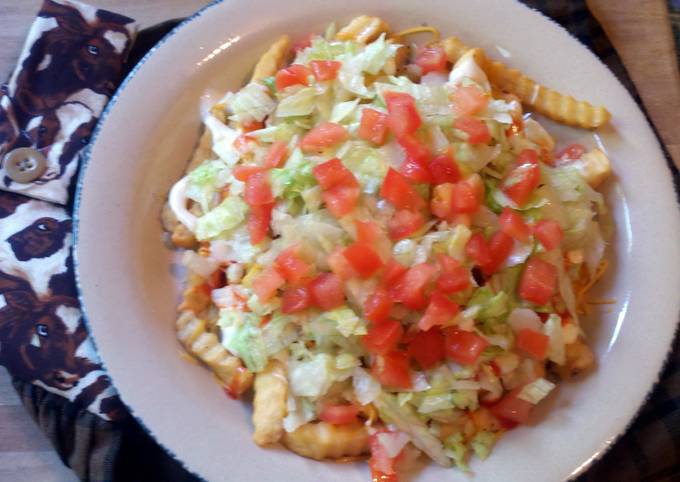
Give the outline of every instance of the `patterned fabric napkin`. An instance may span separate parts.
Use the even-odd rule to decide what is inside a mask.
[[[45,0],[26,42],[17,67],[0,94],[0,159],[4,159],[0,174],[0,212],[0,362],[14,375],[14,384],[25,405],[52,442],[62,459],[82,480],[191,480],[195,479],[153,441],[122,404],[102,367],[83,323],[75,289],[71,252],[70,188],[82,150],[101,111],[125,73],[177,22],[171,21],[135,35],[135,23],[129,18],[68,0]],[[585,481],[675,480],[680,471],[680,368],[677,346],[657,388],[626,435],[581,478]],[[594,52],[607,64],[634,96],[638,98],[615,51],[583,1],[555,0],[525,0],[525,3],[557,21]]]

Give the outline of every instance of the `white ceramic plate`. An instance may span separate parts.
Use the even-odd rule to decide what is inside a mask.
[[[603,294],[617,303],[600,311],[587,324],[600,363],[597,371],[580,382],[564,384],[535,417],[531,427],[518,428],[503,438],[488,461],[472,464],[478,481],[558,481],[579,473],[624,431],[657,379],[675,330],[680,300],[680,224],[669,173],[653,133],[628,93],[595,57],[552,21],[512,1],[404,0],[322,2],[305,0],[289,3],[265,0],[257,2],[224,1],[201,11],[160,44],[133,73],[111,103],[97,133],[86,170],[80,181],[77,227],[77,263],[82,299],[98,349],[123,399],[154,436],[191,470],[209,480],[368,481],[366,464],[315,463],[280,449],[261,450],[251,442],[250,407],[226,398],[207,371],[180,359],[174,331],[177,281],[171,274],[172,254],[162,246],[158,214],[170,185],[179,178],[200,132],[199,100],[206,88],[235,89],[241,85],[260,53],[282,32],[303,37],[308,31],[322,31],[330,21],[343,22],[362,12],[382,16],[397,29],[427,22],[499,57],[498,45],[513,55],[506,61],[551,87],[607,106],[613,115],[612,127],[600,132],[619,177],[609,184],[608,199],[617,225],[610,251],[614,268],[602,285]],[[438,481],[461,476],[431,464],[415,475],[417,481]]]

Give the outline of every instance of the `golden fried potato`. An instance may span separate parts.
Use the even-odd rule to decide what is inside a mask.
[[[305,424],[293,432],[284,434],[282,441],[285,446],[292,451],[302,456],[318,460],[329,459],[341,459],[347,457],[354,457],[369,453],[368,434],[366,427],[360,424],[344,425],[334,425],[324,422]]]
[[[270,47],[261,57],[255,67],[252,76],[251,81],[255,81],[275,75],[278,70],[282,67],[286,59],[290,43],[290,39],[287,35],[283,35],[275,42]]]
[[[190,311],[182,311],[176,322],[177,338],[188,352],[210,368],[225,387],[233,396],[237,397],[249,388],[252,384],[253,374],[244,368],[240,359],[229,353],[221,344],[215,334],[207,332],[206,322],[198,318]]]
[[[183,299],[181,303],[178,307],[178,311],[191,311],[195,314],[198,314],[207,308],[211,303],[211,296],[209,292],[202,283],[198,284],[189,283],[191,284],[183,291]]]
[[[337,33],[336,38],[343,41],[352,40],[361,43],[369,43],[378,38],[380,34],[389,32],[389,26],[381,19],[377,17],[371,17],[366,15],[362,15],[353,19],[349,24],[344,27]]]
[[[584,154],[580,160],[574,162],[574,164],[579,170],[586,181],[591,187],[596,188],[606,180],[612,173],[611,163],[606,154],[598,148],[596,148]]]
[[[596,107],[585,101],[581,101],[538,84],[518,70],[510,68],[499,62],[489,59],[481,49],[474,49],[474,59],[485,72],[491,83],[501,90],[517,95],[524,104],[532,107],[535,111],[561,123],[586,128],[595,128],[607,123],[612,115],[603,107]],[[449,60],[454,63],[462,56],[471,49],[455,37],[450,37],[443,40],[442,45]]]
[[[286,371],[282,363],[273,359],[266,368],[255,375],[254,389],[253,414],[252,418],[254,427],[253,440],[261,446],[277,443],[283,434],[283,420],[287,413],[287,386]]]
[[[586,371],[593,369],[595,365],[595,357],[592,350],[580,336],[575,342],[564,346],[565,350],[566,360],[564,365],[554,367],[555,372],[563,379],[568,379],[576,376]]]

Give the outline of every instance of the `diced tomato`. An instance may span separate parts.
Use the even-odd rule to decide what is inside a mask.
[[[271,168],[275,168],[279,167],[283,165],[288,152],[288,150],[286,142],[280,140],[276,140],[271,146],[264,159],[263,163],[265,167]]]
[[[369,295],[364,303],[364,316],[366,319],[375,323],[381,323],[388,320],[393,305],[393,301],[385,289],[378,289],[373,294]]]
[[[312,171],[314,176],[322,189],[327,190],[339,185],[359,186],[355,177],[350,170],[345,167],[341,160],[337,158],[333,158],[315,166]]]
[[[359,187],[341,185],[333,187],[329,190],[322,192],[322,199],[326,205],[327,209],[337,218],[340,218],[350,213],[355,207],[359,199],[361,193]]]
[[[482,187],[482,194],[480,197],[479,187],[476,176],[471,176],[467,179],[459,182],[453,185],[452,192],[452,211],[455,213],[473,213],[477,211],[481,205],[483,194],[483,184]]]
[[[272,267],[267,267],[254,281],[252,287],[253,292],[257,295],[260,302],[266,302],[274,295],[279,288],[285,284],[285,279]]]
[[[506,395],[497,403],[488,408],[494,416],[504,421],[513,423],[514,424],[521,424],[527,422],[528,419],[533,408],[533,404],[517,397],[523,387],[518,387]]]
[[[358,273],[359,277],[366,279],[373,275],[378,270],[383,266],[382,260],[369,244],[356,242],[344,249],[343,254],[354,270]]]
[[[433,214],[441,219],[448,220],[453,216],[453,200],[454,184],[450,183],[445,183],[434,186],[430,203],[430,209]]]
[[[470,85],[457,88],[452,97],[454,108],[457,114],[463,116],[467,116],[475,114],[485,109],[489,100],[488,96],[478,87],[474,85]]]
[[[392,257],[387,263],[383,275],[383,285],[387,287],[391,287],[395,283],[408,271],[408,268],[398,262]]]
[[[324,81],[336,79],[337,73],[341,66],[341,62],[329,60],[314,60],[310,62],[311,69],[316,80],[319,81]]]
[[[358,135],[360,138],[378,145],[383,145],[387,137],[388,127],[388,115],[381,112],[370,108],[364,108],[362,111]]]
[[[401,165],[399,169],[402,174],[411,181],[417,183],[431,183],[433,179],[428,169],[422,165],[407,157]]]
[[[238,165],[233,170],[233,174],[236,179],[243,182],[247,181],[250,176],[261,172],[265,171],[265,168],[260,166],[254,165]]]
[[[311,32],[305,37],[297,40],[293,43],[291,47],[291,51],[295,54],[311,46],[312,40],[315,34]]]
[[[546,250],[549,251],[558,247],[562,241],[563,237],[563,232],[558,222],[554,220],[541,220],[534,225],[533,230],[536,237]]]
[[[502,231],[498,231],[493,235],[488,244],[491,257],[491,262],[481,266],[483,273],[487,276],[489,276],[496,272],[509,256],[514,246],[514,239]]]
[[[251,132],[255,130],[258,130],[264,128],[264,122],[255,120],[251,120],[253,121],[245,122],[243,123],[242,128],[245,133]]]
[[[388,222],[388,233],[391,240],[397,240],[405,238],[417,232],[425,224],[425,218],[419,211],[399,210],[394,215]]]
[[[430,161],[429,168],[434,184],[451,183],[455,183],[459,181],[461,177],[460,171],[454,159],[449,155],[439,155]]]
[[[369,352],[382,355],[392,351],[400,341],[403,335],[403,328],[399,322],[392,320],[388,320],[383,322],[371,325],[367,333],[362,339],[364,345]]]
[[[422,309],[426,307],[428,302],[425,291],[428,285],[432,280],[436,272],[436,268],[426,263],[422,263],[412,267],[395,282],[392,286],[388,287],[390,294],[395,301],[403,303],[407,307],[416,310]]]
[[[473,117],[465,116],[467,117],[460,117],[454,121],[454,128],[458,129],[467,134],[467,142],[474,145],[479,144],[488,144],[491,140],[491,134],[487,125],[482,121]]]
[[[426,168],[431,158],[431,153],[428,147],[413,134],[404,134],[396,139],[400,145],[404,150],[408,159],[417,163]]]
[[[466,245],[465,250],[467,256],[474,261],[475,264],[479,266],[484,266],[490,264],[492,260],[491,252],[487,241],[482,233],[474,233],[471,237]]]
[[[395,388],[410,389],[412,385],[408,355],[400,351],[394,351],[377,358],[375,368],[375,372],[379,382],[384,386]]]
[[[360,409],[355,405],[343,405],[325,404],[322,408],[319,414],[319,419],[324,422],[330,423],[336,425],[344,425],[353,423],[358,421],[358,416]]]
[[[326,148],[345,141],[349,136],[347,130],[340,124],[329,122],[323,122],[312,129],[303,137],[299,145],[303,152],[312,152],[321,151]]]
[[[519,293],[520,297],[538,305],[544,305],[548,303],[554,292],[556,287],[558,272],[555,266],[539,258],[531,257],[527,263],[521,277],[519,287]]]
[[[312,273],[312,266],[310,265],[301,258],[299,254],[299,249],[297,245],[293,245],[281,252],[277,257],[274,264],[275,269],[290,283],[296,284],[310,277]]]
[[[247,227],[252,245],[256,245],[263,242],[269,230],[274,204],[273,203],[256,206],[251,206],[247,223]]]
[[[461,330],[456,328],[445,329],[445,337],[446,353],[448,358],[462,365],[469,365],[475,363],[485,348],[489,346],[489,342],[480,336],[473,332]]]
[[[251,206],[256,206],[274,203],[274,198],[269,181],[269,176],[267,172],[259,172],[250,175],[246,181],[244,192],[244,200]]]
[[[288,67],[282,69],[277,72],[275,76],[275,86],[278,92],[290,86],[299,84],[307,86],[309,85],[309,77],[311,74],[310,70],[305,65],[293,64]]]
[[[563,163],[574,161],[580,159],[586,151],[585,147],[583,145],[576,143],[567,146],[563,149],[555,154],[555,158],[558,164]]]
[[[365,221],[355,220],[355,227],[357,235],[356,238],[358,243],[362,243],[371,244],[378,240],[381,234],[380,228],[376,222],[370,221]]]
[[[426,370],[432,368],[444,359],[446,355],[445,342],[444,336],[438,328],[434,327],[426,331],[420,331],[408,342],[407,351],[416,361],[422,369]]]
[[[437,325],[444,325],[459,313],[460,309],[458,305],[439,292],[434,292],[431,297],[429,304],[422,318],[419,320],[418,325],[419,329],[425,331]]]
[[[531,228],[526,224],[521,216],[510,208],[505,207],[500,215],[499,220],[501,230],[518,241],[526,243],[531,235]]]
[[[545,359],[547,352],[549,341],[549,337],[546,335],[537,331],[527,328],[518,331],[515,342],[518,349],[534,358],[534,359],[541,360]]]
[[[418,210],[425,207],[425,202],[420,195],[406,179],[405,177],[390,167],[381,187],[380,196],[388,201],[398,209]]]
[[[447,68],[447,56],[442,47],[427,47],[419,50],[415,59],[415,64],[420,67],[422,75],[424,75],[430,72],[445,72]]]
[[[357,274],[353,269],[343,254],[344,248],[338,246],[327,258],[327,262],[332,272],[344,280],[346,280],[357,276]]]
[[[309,308],[313,302],[310,290],[307,287],[302,286],[298,287],[292,287],[284,290],[282,297],[281,310],[282,313],[287,314],[295,313]]]
[[[405,135],[414,133],[421,124],[421,119],[416,107],[415,100],[410,94],[395,92],[385,92],[383,96],[388,110],[388,124],[393,133],[399,138]]]
[[[450,294],[458,292],[467,288],[471,285],[470,278],[470,272],[455,259],[445,254],[438,254],[437,259],[440,271],[440,274],[437,280],[437,288],[444,293]]]
[[[323,310],[327,311],[338,307],[344,304],[345,297],[344,290],[340,277],[331,273],[322,273],[311,282],[309,286],[314,304]]]
[[[538,164],[538,153],[534,150],[527,149],[520,152],[515,166],[504,179],[501,184],[501,189],[517,206],[522,207],[528,200],[532,193],[539,183],[540,179],[540,172]]]

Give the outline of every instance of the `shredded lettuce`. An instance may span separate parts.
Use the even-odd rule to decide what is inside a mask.
[[[509,312],[509,301],[508,296],[505,292],[501,291],[495,294],[488,286],[484,286],[477,289],[474,293],[468,304],[468,308],[475,306],[479,306],[480,310],[477,315],[477,319],[484,321],[488,321],[507,316]]]
[[[375,75],[382,70],[387,62],[394,57],[398,48],[398,45],[386,42],[384,33],[378,39],[367,45],[359,54],[346,53],[336,56],[336,60],[340,60],[342,64],[338,74],[337,79],[341,86],[348,91],[361,97],[371,98],[374,94],[366,87],[364,75],[367,74]]]
[[[214,160],[205,162],[193,170],[188,175],[187,191],[187,196],[200,205],[203,212],[208,212],[211,208],[215,193],[229,182],[231,175],[231,171],[223,161],[219,160]]]
[[[354,311],[346,306],[323,313],[325,318],[335,322],[337,331],[345,337],[359,335],[365,335],[367,332],[365,321],[358,317],[354,312]]]
[[[555,388],[555,384],[543,378],[539,378],[524,386],[518,395],[518,398],[534,404],[538,404],[542,400]]]
[[[354,369],[353,380],[353,386],[357,399],[361,405],[366,405],[374,401],[381,391],[381,385],[369,372],[362,368],[358,367]]]
[[[354,113],[355,110],[359,103],[359,98],[349,101],[341,102],[334,105],[330,116],[330,121],[336,123],[344,123],[344,121],[351,120],[350,116]]]
[[[341,156],[344,165],[356,176],[360,183],[364,192],[368,194],[376,194],[378,191],[388,170],[388,165],[380,153],[380,151],[360,142],[348,142]]]
[[[320,353],[313,356],[310,360],[302,361],[288,361],[288,376],[289,384],[292,394],[296,396],[303,396],[313,398],[317,398],[325,394],[335,380],[334,373],[335,361],[331,355],[324,353]]]
[[[292,432],[304,424],[313,420],[316,416],[315,404],[309,399],[302,397],[294,397],[289,394],[288,401],[288,412],[283,421],[283,425],[285,432]]]
[[[304,191],[318,184],[312,173],[313,166],[310,161],[306,160],[296,165],[272,169],[270,173],[270,180],[274,197],[292,200],[302,197]]]
[[[276,109],[276,102],[270,97],[269,89],[264,85],[252,82],[235,93],[228,93],[225,99],[228,109],[231,113],[230,120],[240,123],[244,123],[256,121],[261,122]]]
[[[300,129],[292,123],[286,122],[279,123],[280,124],[253,131],[251,131],[248,135],[253,137],[262,142],[271,143],[275,141],[281,141],[288,142],[296,135],[300,133]]]
[[[248,211],[248,207],[241,197],[233,196],[228,196],[216,207],[202,216],[197,220],[195,236],[200,241],[214,239],[223,233],[236,227],[244,221]]]
[[[446,467],[452,465],[449,460],[439,439],[430,432],[427,425],[420,420],[416,414],[408,405],[400,406],[395,397],[386,393],[381,392],[379,396],[375,399],[374,403],[380,414],[381,418],[389,423],[393,424],[401,431],[409,435],[413,444],[424,452],[437,463]]]
[[[224,309],[220,311],[220,316],[217,324],[221,327],[222,340],[222,344],[232,353],[242,359],[248,369],[256,373],[262,370],[266,367],[268,359],[267,351],[262,337],[262,333],[258,326],[261,317],[252,313]]]
[[[489,455],[498,438],[498,434],[488,431],[480,431],[475,434],[470,443],[472,449],[476,456],[481,460],[485,460]]]
[[[459,224],[453,228],[452,234],[447,243],[447,250],[449,255],[455,259],[462,262],[465,258],[465,248],[472,234],[469,228],[463,224]]]
[[[562,321],[560,316],[552,313],[548,318],[543,326],[544,334],[549,337],[549,341],[547,353],[547,358],[559,365],[563,365],[566,359],[564,338],[563,336]]]
[[[456,467],[466,472],[471,472],[467,462],[469,455],[469,450],[464,441],[463,434],[458,431],[447,438],[444,443],[446,455],[452,459]]]
[[[285,95],[280,101],[276,109],[276,116],[280,118],[302,116],[306,116],[312,113],[315,107],[315,103],[317,94],[317,90],[312,87],[302,87],[292,93]],[[291,87],[286,90],[293,90]]]

